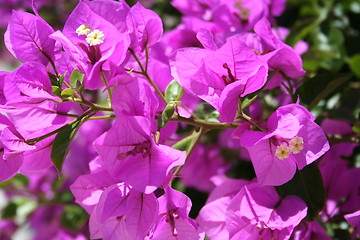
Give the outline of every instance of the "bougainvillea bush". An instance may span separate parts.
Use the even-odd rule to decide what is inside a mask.
[[[58,19],[50,18],[51,13],[46,1],[20,1],[16,4],[4,3],[1,10],[9,14],[4,34],[4,43],[9,54],[2,54],[2,59],[12,71],[0,71],[0,132],[1,154],[0,163],[1,199],[0,239],[35,239],[184,240],[207,239],[213,240],[274,239],[357,239],[360,235],[360,150],[359,145],[360,123],[360,74],[359,21],[360,5],[358,1],[283,0],[185,0],[132,2],[105,0],[84,1],[76,2],[56,1],[57,6],[62,6]]]

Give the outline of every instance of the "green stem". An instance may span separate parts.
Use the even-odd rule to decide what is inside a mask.
[[[84,99],[72,98],[67,98],[62,100],[67,101],[71,101],[73,102],[82,104],[90,107],[99,111],[108,111],[113,112],[113,109],[110,107],[102,106],[88,101]]]
[[[101,79],[103,82],[105,86],[106,88],[108,84],[108,81],[107,81],[103,71],[102,70],[100,71]],[[112,100],[112,89],[110,88],[107,89],[109,96],[110,100]]]
[[[102,116],[90,117],[86,119],[89,120],[96,120],[109,119],[113,119],[117,117],[114,115],[105,115],[107,116]]]
[[[170,121],[174,121],[186,123],[191,125],[204,128],[208,130],[214,129],[225,128],[235,128],[241,125],[240,123],[226,123],[208,122],[203,120],[197,119],[188,118],[182,117],[177,114],[174,114],[170,119]]]

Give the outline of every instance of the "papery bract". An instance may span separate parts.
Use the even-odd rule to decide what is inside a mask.
[[[110,130],[98,138],[95,142],[95,147],[104,161],[106,167],[112,176],[131,185],[138,190],[148,193],[152,192],[162,184],[170,170],[175,166],[182,165],[185,159],[186,153],[174,149],[164,145],[159,145],[155,143],[151,136],[149,122],[143,119],[141,127],[138,124],[138,119],[126,118],[125,116],[115,121]],[[117,136],[128,136],[125,138],[120,138]]]
[[[211,193],[205,205],[201,210],[196,220],[200,226],[205,231],[206,235],[212,239],[216,240],[229,239],[229,234],[226,228],[226,213],[227,209],[231,202],[234,197],[244,185],[248,184],[249,182],[245,180],[229,179],[227,178],[216,181],[213,177],[216,187]]]
[[[212,105],[216,109],[220,112],[220,121],[233,121],[236,113],[239,97],[243,97],[250,93],[260,89],[265,83],[267,79],[267,65],[256,55],[254,51],[241,42],[235,39],[230,39],[219,49],[215,51],[205,50],[186,49],[182,51],[177,52],[175,61],[173,65],[173,73],[175,77],[184,88],[193,93]]]
[[[9,51],[19,60],[23,62],[36,61],[45,65],[49,63],[50,60],[54,61],[54,49],[55,41],[49,38],[49,35],[53,33],[54,31],[51,26],[47,24],[44,20],[39,17],[29,13],[17,11],[13,11],[13,13],[9,23],[7,31],[5,34],[5,43]]]
[[[247,148],[254,166],[259,183],[270,185],[280,185],[290,180],[295,173],[296,165],[300,169],[311,163],[317,159],[327,151],[329,150],[329,144],[324,133],[318,125],[314,122],[314,118],[306,108],[296,104],[290,104],[279,108],[268,118],[267,128],[268,132],[245,130],[240,136],[241,144]],[[292,151],[291,147],[295,140],[303,141],[296,144],[298,149]],[[283,155],[279,155],[282,150],[284,150]]]
[[[114,179],[104,170],[98,172],[85,175],[81,175],[70,187],[70,189],[76,199],[76,202],[82,206],[88,213],[91,213],[95,206],[99,202],[102,192],[106,190],[110,186],[116,183]]]
[[[69,17],[62,32],[58,31],[51,35],[52,38],[61,43],[65,50],[77,64],[76,68],[81,72],[86,74],[86,78],[84,82],[84,86],[89,89],[97,89],[103,86],[102,77],[100,71],[104,69],[110,69],[110,62],[111,62],[117,65],[121,64],[125,58],[127,49],[129,45],[129,37],[127,33],[121,32],[111,23],[96,13],[103,13],[98,7],[94,7],[95,13],[86,2],[80,2]],[[106,4],[102,6],[110,7]],[[104,16],[108,18],[107,14]],[[86,28],[82,30],[81,28]]]
[[[106,239],[130,239],[143,240],[153,226],[158,209],[158,205],[156,197],[152,194],[145,194],[132,189],[131,186],[121,183],[111,186],[102,193],[99,204],[97,206],[93,211],[95,217],[94,221],[98,221],[98,226],[93,226],[101,232],[100,237],[101,235]],[[90,227],[93,227],[91,223]]]
[[[165,189],[165,194],[158,199],[159,203],[159,214],[157,219],[157,223],[155,229],[153,233],[149,239],[160,240],[181,239],[186,240],[199,239],[199,240],[204,238],[200,232],[194,220],[188,217],[190,210],[191,206],[191,202],[189,198],[182,193],[172,189],[168,185]]]
[[[51,82],[46,69],[42,64],[36,62],[27,62],[22,65],[16,70],[10,74],[5,78],[4,85],[4,95],[7,101],[7,105],[14,105],[28,103],[39,103],[46,100],[60,101],[60,98],[52,94],[52,89]]]
[[[229,232],[231,237],[235,236],[240,230],[241,235],[245,234],[244,231],[254,231],[251,235],[255,237],[254,232],[258,231],[257,235],[265,234],[264,239],[271,239],[270,237],[273,233],[269,234],[266,238],[267,233],[261,233],[260,229],[268,229],[272,231],[280,231],[275,235],[279,236],[275,239],[288,239],[293,230],[307,214],[307,206],[300,198],[293,196],[288,196],[282,200],[274,188],[269,186],[263,186],[259,184],[250,184],[243,187],[237,195],[233,199],[227,210],[227,223]],[[248,230],[244,230],[244,226],[247,226]],[[253,226],[254,230],[251,230],[251,225]]]
[[[163,31],[162,21],[158,15],[154,12],[152,10],[146,9],[139,3],[136,3],[130,10],[126,20],[128,29],[131,37],[132,42],[130,47],[136,51],[142,51],[146,48],[152,46],[159,41],[162,35]]]

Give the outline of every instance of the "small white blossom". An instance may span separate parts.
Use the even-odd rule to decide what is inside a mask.
[[[89,34],[91,31],[91,26],[89,25],[81,25],[76,29],[76,34],[77,32],[78,36],[83,35],[85,35],[85,36]]]
[[[300,152],[303,148],[303,138],[299,137],[296,137],[292,139],[291,140],[289,144],[289,148],[290,150],[293,154],[297,154],[300,153]]]
[[[283,145],[277,146],[275,155],[281,160],[288,158],[290,153],[289,147],[287,147],[284,143]]]
[[[99,44],[103,43],[104,39],[104,35],[105,36],[103,32],[97,29],[95,29],[95,30],[89,33],[86,38],[87,43],[91,46],[95,45],[99,45]]]

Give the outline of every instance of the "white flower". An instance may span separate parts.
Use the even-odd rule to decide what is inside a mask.
[[[102,44],[100,43],[103,43],[104,39],[104,33],[101,31],[97,29],[95,29],[95,30],[89,33],[86,38],[87,44],[88,42],[90,46]]]
[[[291,140],[289,144],[289,148],[290,150],[293,154],[297,154],[300,153],[300,152],[303,148],[303,138],[299,137],[296,137],[292,139]]]
[[[288,147],[284,144],[283,145],[277,146],[275,155],[281,160],[285,159],[289,157],[290,151]]]
[[[85,24],[81,25],[76,29],[76,34],[77,32],[78,36],[82,35],[86,35],[85,36],[89,34],[91,30],[91,26],[89,25],[83,25]]]

